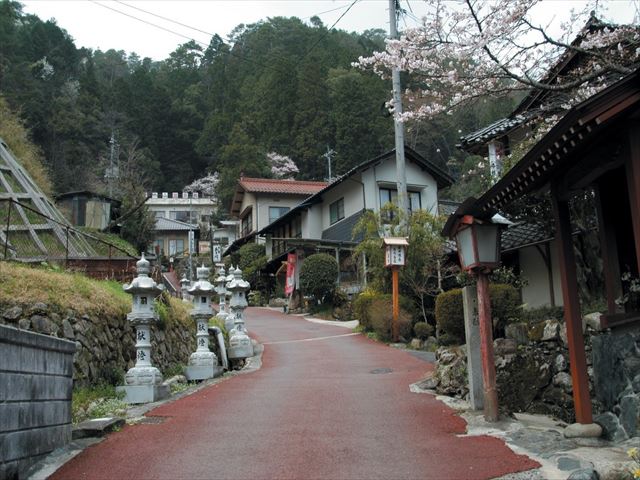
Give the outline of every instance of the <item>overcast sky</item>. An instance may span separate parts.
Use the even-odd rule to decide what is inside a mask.
[[[224,38],[240,23],[249,24],[268,17],[281,16],[295,16],[308,22],[310,17],[317,15],[328,28],[342,16],[335,28],[360,32],[372,28],[388,29],[388,0],[360,0],[347,11],[354,0],[196,0],[163,0],[122,0],[31,0],[23,1],[25,13],[34,13],[44,20],[55,18],[59,26],[69,32],[78,47],[106,50],[111,49],[122,50],[158,60],[165,59],[179,45],[191,39],[208,44],[212,34],[216,33]],[[619,22],[627,23],[633,21],[633,8],[628,0],[609,1],[612,18]],[[584,2],[563,0],[548,0],[542,13],[561,15]],[[401,5],[418,17],[425,7],[423,0],[402,0]],[[417,25],[409,13],[401,23],[400,27]]]

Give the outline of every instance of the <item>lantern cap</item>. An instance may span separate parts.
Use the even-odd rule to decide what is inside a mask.
[[[145,255],[143,251],[141,254],[141,258],[136,263],[136,270],[138,275],[148,275],[150,272],[150,263],[145,257]]]
[[[514,224],[503,216],[499,214],[494,210],[486,210],[480,209],[477,205],[477,199],[474,197],[469,197],[459,205],[455,212],[449,216],[441,232],[442,236],[453,239],[459,230],[472,223],[492,223],[501,226],[506,226]]]
[[[383,247],[390,246],[407,246],[409,245],[408,241],[406,237],[387,237],[383,238]]]

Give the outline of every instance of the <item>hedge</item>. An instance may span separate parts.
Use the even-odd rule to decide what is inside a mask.
[[[359,324],[366,330],[372,330],[370,315],[370,306],[375,299],[381,299],[387,302],[392,302],[392,294],[382,294],[372,290],[363,290],[356,298],[353,303],[353,309],[355,317],[359,320]],[[399,303],[401,310],[403,310],[413,319],[416,315],[416,308],[414,303],[410,298],[400,295],[399,298]]]
[[[304,259],[300,271],[300,286],[303,294],[313,296],[317,303],[325,302],[331,298],[336,288],[336,282],[338,274],[338,265],[335,258],[328,254],[321,253],[311,255]]]
[[[436,299],[435,313],[437,328],[440,336],[444,334],[449,338],[457,339],[459,343],[465,343],[464,314],[461,289],[455,289],[441,293]],[[489,289],[494,330],[496,336],[503,334],[506,324],[518,320],[521,314],[521,304],[518,290],[514,286],[503,284],[490,284]]]

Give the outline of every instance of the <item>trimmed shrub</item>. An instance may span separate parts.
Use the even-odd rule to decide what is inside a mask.
[[[392,300],[389,298],[374,298],[369,307],[368,312],[371,329],[375,332],[380,340],[386,342],[392,340],[391,329],[393,316],[392,309]],[[411,316],[406,310],[400,308],[398,319],[399,330],[399,335],[407,340],[411,333]]]
[[[435,311],[437,328],[439,333],[439,342],[444,333],[448,336],[447,342],[456,338],[459,344],[465,343],[464,314],[461,289],[455,289],[441,293],[436,299],[436,306]],[[520,297],[517,289],[511,285],[499,284],[491,284],[489,287],[494,333],[503,334],[504,328],[508,322],[516,321],[520,318],[521,310]]]
[[[360,293],[353,302],[353,310],[355,318],[359,320],[359,324],[366,330],[371,331],[372,329],[370,318],[370,308],[374,299],[381,299],[388,302],[392,305],[392,294],[382,294],[375,291],[367,289]],[[400,309],[403,310],[409,315],[409,318],[414,318],[416,315],[416,307],[414,303],[410,298],[400,295],[399,300]]]
[[[416,322],[413,327],[415,337],[424,340],[433,335],[434,331],[435,330],[433,326],[425,322]]]
[[[439,335],[439,339],[445,334],[458,340],[463,343],[465,334],[464,331],[464,314],[461,289],[453,289],[442,293],[436,297],[435,311],[436,323]]]
[[[492,316],[494,327],[494,332],[495,336],[504,336],[504,330],[507,324],[520,321],[522,309],[521,307],[520,294],[516,288],[507,284],[490,284],[489,288],[490,292]]]
[[[336,288],[336,281],[338,274],[338,265],[334,257],[330,255],[321,253],[308,256],[303,262],[300,271],[300,286],[304,295],[309,295],[313,296],[317,303],[322,303],[331,299]]]

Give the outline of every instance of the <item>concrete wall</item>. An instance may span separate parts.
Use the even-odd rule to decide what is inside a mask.
[[[520,271],[521,277],[528,281],[528,285],[522,288],[522,293],[523,303],[529,308],[541,307],[550,305],[550,288],[547,267],[543,258],[536,247],[533,246],[520,249],[518,253],[519,255]],[[562,292],[560,282],[560,275],[558,266],[557,249],[554,242],[551,242],[551,261],[553,276],[554,298],[556,306],[563,306]],[[540,249],[544,252],[546,247],[540,244]]]
[[[322,210],[322,230],[325,230],[331,226],[330,217],[330,205],[341,198],[344,198],[344,219],[360,211],[364,208],[362,186],[356,182],[350,181],[345,181],[330,190],[323,195]],[[320,236],[316,238],[322,238]]]
[[[310,195],[293,195],[277,194],[265,195],[257,195],[256,204],[253,211],[257,211],[257,217],[256,230],[259,230],[265,227],[269,224],[269,207],[286,207],[290,209],[296,206]]]
[[[365,193],[366,209],[372,209],[379,210],[381,206],[380,202],[379,187],[396,189],[396,175],[395,156],[381,163],[373,166],[362,172],[362,181],[365,185]],[[419,191],[421,195],[421,201],[422,209],[437,213],[437,183],[433,177],[413,162],[407,161],[406,168],[407,188],[412,191]]]
[[[25,478],[26,470],[45,455],[69,442],[71,438],[71,409],[73,358],[76,347],[74,342],[0,325],[0,479]]]

